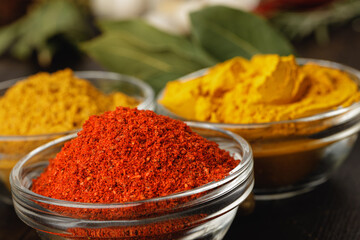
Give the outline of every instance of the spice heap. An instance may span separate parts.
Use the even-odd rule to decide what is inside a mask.
[[[210,69],[202,76],[192,79],[169,82],[165,89],[163,97],[159,102],[172,112],[186,119],[209,122],[240,124],[236,126],[228,126],[230,130],[244,137],[252,146],[255,164],[255,189],[278,188],[275,192],[293,188],[300,181],[302,187],[307,180],[314,181],[314,175],[319,176],[326,171],[333,171],[334,162],[329,155],[330,148],[334,141],[323,141],[313,135],[327,130],[345,119],[342,115],[337,115],[305,121],[280,121],[297,119],[348,106],[360,100],[359,88],[353,76],[340,70],[311,63],[300,66],[296,63],[294,56],[262,55],[256,55],[250,60],[238,57],[219,64]],[[255,124],[258,123],[272,123],[250,127],[242,124]],[[330,167],[323,168],[324,164],[319,162],[325,162]]]
[[[0,135],[30,135],[54,133],[69,131],[75,129],[79,129],[83,123],[90,115],[102,113],[106,111],[115,109],[118,106],[124,106],[133,107],[137,106],[139,102],[135,99],[119,92],[106,95],[99,91],[87,81],[76,77],[70,69],[66,69],[52,74],[46,73],[39,73],[17,83],[9,89],[0,99],[0,118],[2,121],[0,125]],[[9,175],[12,168],[22,156],[37,147],[55,138],[56,136],[47,137],[22,141],[16,140],[4,140],[0,142],[0,152],[2,156],[0,159],[0,178],[10,190]]]
[[[227,152],[219,148],[217,144],[206,139],[194,132],[183,122],[159,115],[153,112],[122,107],[118,107],[115,111],[110,111],[98,116],[92,116],[85,123],[77,138],[67,142],[41,175],[33,181],[32,191],[45,196],[57,199],[88,203],[124,203],[154,198],[192,189],[208,183],[222,179],[239,164],[239,160],[234,160]],[[74,228],[68,229],[75,239],[124,239],[130,238],[135,239],[173,239],[187,229],[196,226],[206,215],[198,213],[186,217],[160,221],[156,223],[127,226],[96,228]],[[96,209],[77,209],[55,206],[45,206],[65,216],[95,220],[137,219],[149,217],[155,217],[170,212],[190,200],[199,197],[199,193],[190,196],[163,201],[151,201],[140,204],[126,205],[122,208]]]
[[[0,119],[4,120],[0,126],[0,135],[28,135],[61,132],[79,128],[90,115],[102,113],[106,111],[115,109],[118,106],[134,107],[138,105],[138,101],[122,93],[118,92],[108,95],[104,94],[98,90],[87,81],[76,77],[70,69],[66,69],[52,74],[46,73],[39,73],[30,77],[23,81],[19,82],[8,90],[4,96],[0,98]]]
[[[114,111],[110,111],[98,116],[92,116],[86,121],[77,137],[66,144],[40,176],[33,181],[32,191],[41,195],[62,200],[90,203],[123,203],[159,197],[195,188],[213,181],[221,180],[240,163],[231,157],[228,152],[219,148],[217,144],[206,139],[194,132],[183,122],[159,115],[153,112],[119,107]]]
[[[206,75],[187,81],[174,81],[167,84],[163,97],[159,102],[174,113],[186,119],[201,121],[228,123],[260,123],[294,119],[312,115],[340,107],[345,107],[360,100],[360,94],[357,84],[344,72],[310,63],[303,66],[297,65],[294,56],[281,57],[277,55],[256,55],[249,61],[243,58],[237,57],[217,65],[209,70]]]

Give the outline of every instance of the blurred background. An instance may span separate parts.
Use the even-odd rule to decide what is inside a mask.
[[[258,49],[257,53],[276,53],[282,55],[294,54],[301,57],[313,57],[335,60],[334,54],[346,55],[341,50],[343,44],[340,40],[333,42],[334,38],[346,28],[347,40],[351,40],[360,30],[360,2],[355,0],[145,0],[3,0],[0,6],[0,69],[4,79],[19,77],[20,73],[5,71],[10,64],[18,64],[24,74],[30,74],[40,71],[53,71],[67,67],[77,70],[87,68],[105,69],[138,77],[150,83],[155,89],[159,89],[168,81],[198,69],[210,66],[237,55],[249,58],[255,53],[246,52],[242,46],[228,43],[229,39],[223,38],[225,31],[230,30],[245,42],[252,44]],[[141,60],[147,57],[154,58],[162,62],[170,63],[171,69],[166,72],[151,68]],[[342,63],[354,66],[354,61],[349,61],[353,56],[348,55]],[[307,50],[307,42],[311,42],[312,46],[311,50]],[[190,62],[192,67],[182,67]],[[134,64],[140,67],[136,68],[128,66]],[[184,52],[180,48],[192,49]],[[215,46],[222,46],[218,52]],[[332,49],[332,51],[326,51],[322,49]]]
[[[1,0],[0,9],[0,81],[29,75],[41,71],[53,72],[60,69],[69,68],[76,70],[107,70],[135,76],[149,83],[155,90],[159,90],[169,81],[193,71],[216,64],[237,55],[249,58],[255,53],[271,53],[329,60],[339,62],[360,70],[360,1],[356,0],[105,0]],[[262,239],[275,236],[279,239],[360,239],[360,180],[358,176],[360,169],[359,157],[360,149],[356,148],[344,165],[330,180],[315,191],[291,199],[258,203],[254,213],[246,219],[237,217],[225,239],[237,239],[241,236],[251,239]],[[36,233],[21,222],[16,216],[11,206],[0,204],[0,239],[12,239],[33,240],[37,239]],[[242,44],[237,44],[230,41],[229,32],[246,43],[255,47],[255,52],[248,51]],[[146,59],[155,59],[159,64],[166,63],[169,68],[165,70],[149,64]],[[246,231],[239,233],[235,224],[241,224]]]

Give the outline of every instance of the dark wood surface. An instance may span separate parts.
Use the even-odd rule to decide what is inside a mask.
[[[279,239],[302,240],[306,239],[313,240],[360,240],[360,141],[358,140],[353,151],[342,167],[332,176],[330,180],[311,192],[289,199],[265,202],[257,202],[255,210],[252,214],[246,217],[236,217],[224,240],[253,239]],[[328,43],[321,45],[316,44],[313,37],[295,44],[299,56],[331,60],[336,61],[360,69],[360,27],[354,24],[349,25],[333,30]],[[25,225],[16,216],[13,207],[0,203],[0,240],[38,240],[36,232]],[[3,56],[0,60],[0,81],[31,74],[40,70],[38,66],[30,63],[20,62]],[[76,70],[97,69],[102,68],[88,59],[85,58],[68,66]],[[47,70],[55,70],[60,67],[66,66],[59,60],[60,64]]]

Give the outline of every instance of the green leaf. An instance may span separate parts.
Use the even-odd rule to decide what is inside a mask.
[[[172,49],[156,49],[150,48],[146,45],[140,47],[137,43],[134,43],[123,38],[123,33],[116,31],[109,31],[98,37],[81,45],[84,51],[100,63],[109,70],[137,77],[146,81],[157,91],[164,87],[167,81],[175,79],[186,74],[197,70],[204,67],[202,64],[191,61],[186,57],[177,54],[172,51]]]
[[[271,23],[291,39],[301,39],[313,33],[314,33],[319,43],[326,42],[327,38],[329,37],[326,31],[330,26],[343,24],[359,16],[360,16],[360,2],[357,0],[345,0],[343,1],[335,1],[323,7],[303,12],[297,12],[293,11],[281,12],[278,13],[270,19]]]
[[[272,53],[282,55],[286,55],[293,54],[293,48],[287,40],[275,30],[263,19],[253,14],[231,8],[219,6],[205,8],[191,14],[192,33],[196,41],[207,51],[220,61],[224,61],[233,57],[238,56],[249,58],[256,54],[268,54]]]
[[[0,55],[2,55],[11,45],[17,37],[18,35],[17,33],[19,28],[19,24],[17,23],[15,24],[14,24],[0,28]]]
[[[48,55],[47,59],[51,60],[52,54],[57,51],[49,51],[47,50],[53,47],[47,46],[50,38],[59,35],[64,35],[66,39],[74,44],[88,38],[90,34],[90,29],[86,20],[86,16],[80,7],[72,1],[66,0],[54,0],[50,1],[46,1],[37,4],[29,14],[8,27],[0,30],[0,53],[12,43],[11,53],[17,58],[24,59],[30,56],[35,50],[43,56],[45,49]]]
[[[170,51],[178,55],[205,66],[211,66],[215,64],[215,60],[198,46],[183,37],[166,33],[150,25],[139,19],[140,20],[118,21],[103,21],[99,23],[101,29],[105,32],[115,31],[121,34],[121,39],[141,48],[153,51]]]

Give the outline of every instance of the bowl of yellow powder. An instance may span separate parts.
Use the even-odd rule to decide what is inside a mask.
[[[0,126],[0,186],[0,200],[11,203],[9,188],[9,175],[12,168],[19,159],[37,147],[56,138],[76,132],[80,129],[84,121],[91,115],[99,114],[114,109],[118,106],[136,107],[140,109],[154,109],[154,93],[150,86],[140,80],[115,73],[98,71],[90,71],[74,72],[68,68],[51,74],[47,73],[40,73],[27,77],[0,82],[0,119],[2,119]]]
[[[157,112],[176,118],[204,123],[232,131],[242,136],[251,144],[254,153],[255,171],[255,187],[254,191],[257,199],[266,200],[290,197],[311,190],[328,179],[344,161],[349,154],[357,138],[360,127],[360,94],[359,90],[360,78],[360,72],[344,65],[328,61],[311,59],[297,59],[293,56],[281,57],[277,55],[256,55],[250,60],[237,57],[210,68],[198,71],[175,81],[169,82],[164,90],[158,95]]]

